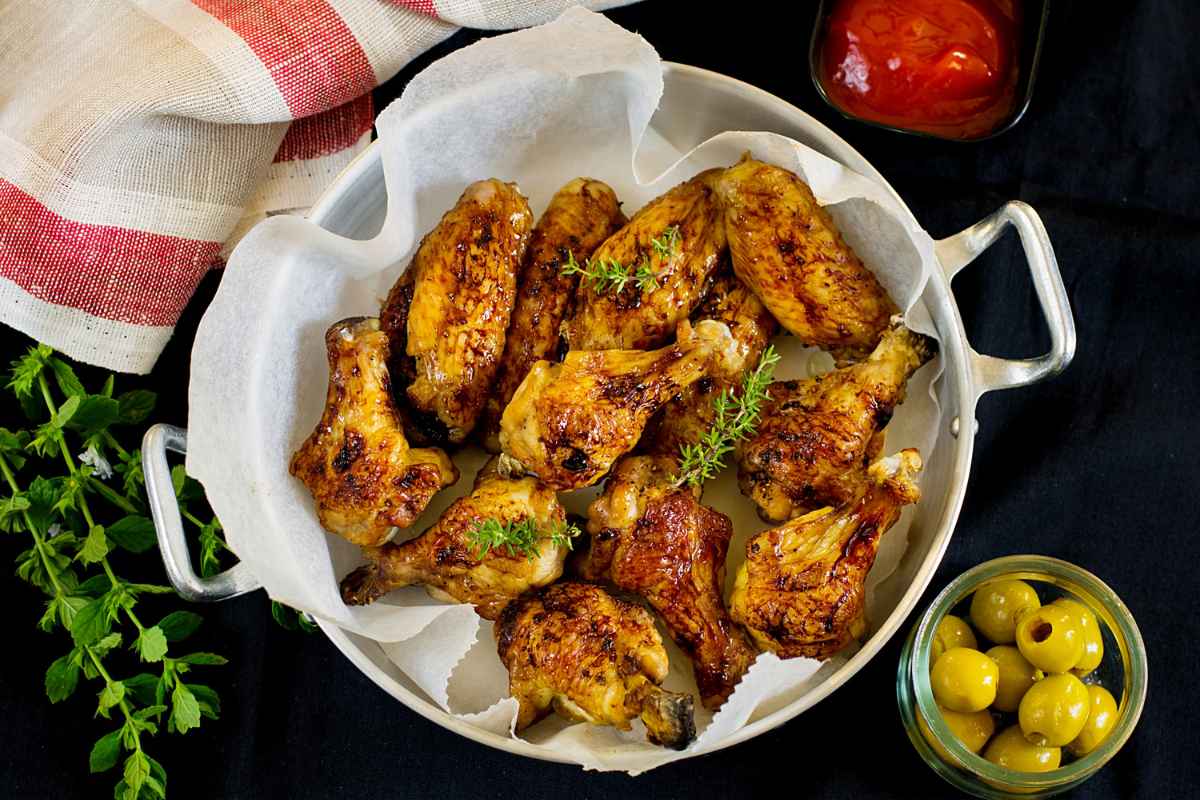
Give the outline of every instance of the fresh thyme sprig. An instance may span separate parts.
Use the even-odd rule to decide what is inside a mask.
[[[502,522],[491,517],[478,523],[467,533],[468,544],[477,560],[482,560],[489,551],[503,547],[510,556],[524,554],[531,562],[540,556],[539,540],[549,540],[553,546],[565,546],[570,550],[573,546],[573,539],[582,533],[576,525],[566,523],[540,528],[535,520],[529,518],[515,522]]]
[[[673,479],[675,485],[697,487],[718,474],[724,467],[724,457],[734,449],[735,443],[750,436],[756,428],[762,404],[769,396],[767,389],[772,380],[774,368],[780,357],[771,345],[763,351],[756,368],[744,376],[740,394],[735,394],[731,388],[720,393],[713,401],[715,416],[711,427],[697,442],[681,446],[677,474]]]
[[[643,293],[659,289],[657,275],[651,266],[649,258],[644,258],[641,264],[635,269],[612,258],[588,259],[582,266],[576,261],[572,252],[568,251],[567,261],[559,271],[565,276],[580,275],[582,279],[590,282],[592,290],[599,295],[614,291],[619,295],[632,280]],[[651,246],[660,261],[667,259],[678,249],[680,238],[680,232],[678,226],[669,226],[657,237],[651,240]]]

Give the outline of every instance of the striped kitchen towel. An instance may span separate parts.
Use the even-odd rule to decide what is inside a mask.
[[[547,21],[572,4],[605,9],[631,0],[78,0],[69,4],[40,0],[0,0],[0,320],[79,360],[122,372],[149,372],[200,279],[250,226],[272,212],[307,209],[331,179],[369,142],[374,114],[369,91],[461,26],[495,29],[520,27]]]

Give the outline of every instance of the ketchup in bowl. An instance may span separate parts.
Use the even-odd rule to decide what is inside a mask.
[[[1019,0],[837,0],[826,22],[821,57],[820,84],[830,102],[848,114],[891,127],[920,131],[948,138],[966,139],[983,137],[1003,124],[1013,111],[1018,68],[1017,48]]]

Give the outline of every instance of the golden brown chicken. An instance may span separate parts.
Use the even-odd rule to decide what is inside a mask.
[[[778,329],[778,324],[756,296],[731,272],[718,277],[704,302],[693,315],[694,320],[711,319],[726,323],[737,346],[716,353],[707,375],[683,390],[678,396],[668,403],[648,429],[642,446],[650,452],[678,455],[682,446],[695,443],[711,428],[715,417],[713,400],[729,388],[739,394],[743,375],[756,366],[769,341]]]
[[[663,619],[674,642],[691,658],[702,703],[714,710],[727,699],[756,656],[756,650],[730,618],[723,602],[725,562],[732,533],[730,518],[697,502],[699,491],[675,487],[671,481],[678,465],[672,456],[628,456],[622,459],[605,485],[604,493],[588,507],[589,546],[574,565],[581,576],[589,580],[608,580],[618,588],[642,596]]]
[[[422,241],[408,271],[413,273],[411,293],[403,286],[408,277],[402,275],[381,312],[395,341],[402,317],[405,323],[404,350],[413,360],[413,379],[406,391],[412,410],[437,420],[445,429],[445,441],[461,443],[473,429],[493,386],[515,297],[516,275],[529,241],[532,219],[528,204],[515,185],[492,179],[470,184],[457,203]],[[399,304],[408,303],[407,313],[400,312]]]
[[[390,537],[394,527],[409,527],[438,490],[457,481],[458,472],[445,453],[437,449],[411,449],[403,433],[391,393],[387,364],[389,353],[388,340],[376,318],[345,318],[329,328],[325,337],[330,373],[325,410],[315,429],[290,460],[290,472],[306,485],[314,497],[319,521],[325,529],[362,546],[379,545]]]
[[[693,327],[684,319],[675,344],[653,351],[615,350],[569,352],[561,365],[539,360],[518,389],[502,417],[500,439],[503,451],[557,490],[570,490],[592,485],[602,478],[617,458],[635,446],[650,417],[674,395],[703,376],[716,351],[736,346],[726,325],[706,319]]]
[[[840,510],[823,508],[757,535],[747,542],[746,560],[737,573],[730,609],[733,619],[745,626],[759,644],[782,658],[803,657],[826,659],[865,633],[865,580],[876,558],[880,537],[898,520],[903,506],[917,502],[920,493],[915,481],[922,464],[917,450],[905,450],[870,465],[866,488],[859,498]]]
[[[571,257],[581,262],[589,258],[594,250],[626,221],[615,193],[606,183],[588,178],[576,178],[559,189],[534,227],[519,278],[516,299],[495,386],[487,401],[483,426],[483,443],[490,452],[499,452],[499,425],[502,412],[533,364],[539,360],[559,361],[561,341],[560,327],[571,308],[579,278],[573,274],[563,274],[562,268]]]
[[[518,597],[505,608],[494,629],[499,657],[509,671],[510,694],[520,703],[516,728],[521,731],[553,709],[567,719],[629,730],[633,719],[642,718],[650,742],[681,750],[695,737],[693,698],[689,695],[667,691],[660,687],[668,672],[668,657],[649,612],[639,606],[614,598],[598,586],[583,583],[561,582]]]
[[[817,203],[808,185],[788,170],[747,157],[724,172],[717,184],[724,211],[728,242],[735,272],[762,300],[783,327],[809,345],[819,346],[841,356],[860,356],[873,349],[897,309],[887,293],[838,232],[828,213]]]
[[[575,313],[563,327],[566,340],[571,350],[646,349],[663,346],[675,331],[677,323],[686,319],[705,296],[725,245],[725,232],[713,185],[721,170],[709,170],[674,188],[647,204],[592,254],[590,266],[611,268],[613,263],[628,271],[632,279],[618,291],[608,287],[598,292],[595,283],[585,278],[579,283]],[[645,276],[641,282],[635,278],[640,272]]]
[[[897,320],[867,360],[807,380],[776,382],[769,387],[770,400],[764,405],[757,432],[742,446],[739,463],[739,483],[743,493],[758,505],[760,516],[770,521],[782,521],[803,512],[828,505],[836,507],[848,502],[861,490],[866,462],[875,456],[882,445],[882,437],[876,437],[904,397],[907,379],[934,354],[934,341],[907,328]]]
[[[350,605],[368,604],[395,588],[421,583],[434,598],[474,605],[479,616],[495,620],[506,603],[526,590],[551,583],[561,575],[568,547],[564,540],[555,541],[547,534],[565,529],[565,513],[554,492],[534,477],[513,478],[502,474],[494,457],[477,475],[473,491],[450,505],[433,526],[412,540],[363,549],[369,563],[349,574],[341,583],[343,600]],[[536,556],[498,546],[481,555],[471,534],[474,529],[491,520],[501,525],[533,521],[538,531],[548,532],[536,542]]]

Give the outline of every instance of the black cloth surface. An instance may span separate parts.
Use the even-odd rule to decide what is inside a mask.
[[[952,234],[1015,198],[1038,209],[1053,241],[1078,328],[1078,353],[1067,372],[1041,385],[986,396],[978,410],[980,427],[965,505],[946,556],[919,608],[960,571],[999,555],[1028,552],[1058,556],[1095,572],[1119,593],[1139,621],[1150,655],[1150,695],[1138,731],[1111,764],[1072,796],[1180,798],[1200,795],[1197,670],[1200,642],[1196,508],[1200,487],[1195,416],[1200,395],[1200,171],[1199,6],[1191,0],[1111,4],[1055,0],[1033,106],[1018,128],[980,145],[932,142],[876,131],[843,120],[821,103],[809,79],[806,54],[812,19],[807,3],[794,12],[747,5],[744,16],[691,4],[652,2],[610,12],[611,19],[645,36],[665,58],[729,74],[782,97],[831,126],[879,168],[935,238]],[[207,620],[196,644],[228,654],[233,664],[212,674],[225,702],[222,719],[186,736],[159,735],[147,747],[167,767],[171,797],[508,797],[735,796],[785,792],[806,797],[953,797],[956,793],[921,762],[904,735],[895,703],[894,679],[901,635],[838,692],[791,722],[738,747],[658,769],[637,779],[514,757],[459,738],[407,709],[372,684],[322,636],[284,632],[270,619],[266,596],[257,593],[201,610]],[[0,787],[8,798],[111,797],[112,777],[87,775],[87,751],[109,724],[93,720],[90,692],[53,707],[43,696],[43,672],[63,643],[33,629],[41,608],[32,589],[11,576],[0,582],[8,622],[0,668]],[[1019,246],[1011,235],[955,280],[955,289],[971,341],[980,352],[1013,357],[1043,353],[1049,342]],[[146,385],[162,393],[156,420],[185,425],[188,354],[196,324],[221,277],[215,272],[205,281],[152,376],[121,379],[124,388]],[[423,66],[481,34],[461,31],[377,91],[380,109]],[[25,343],[7,328],[0,339],[6,357]],[[24,545],[3,538],[5,560]]]

